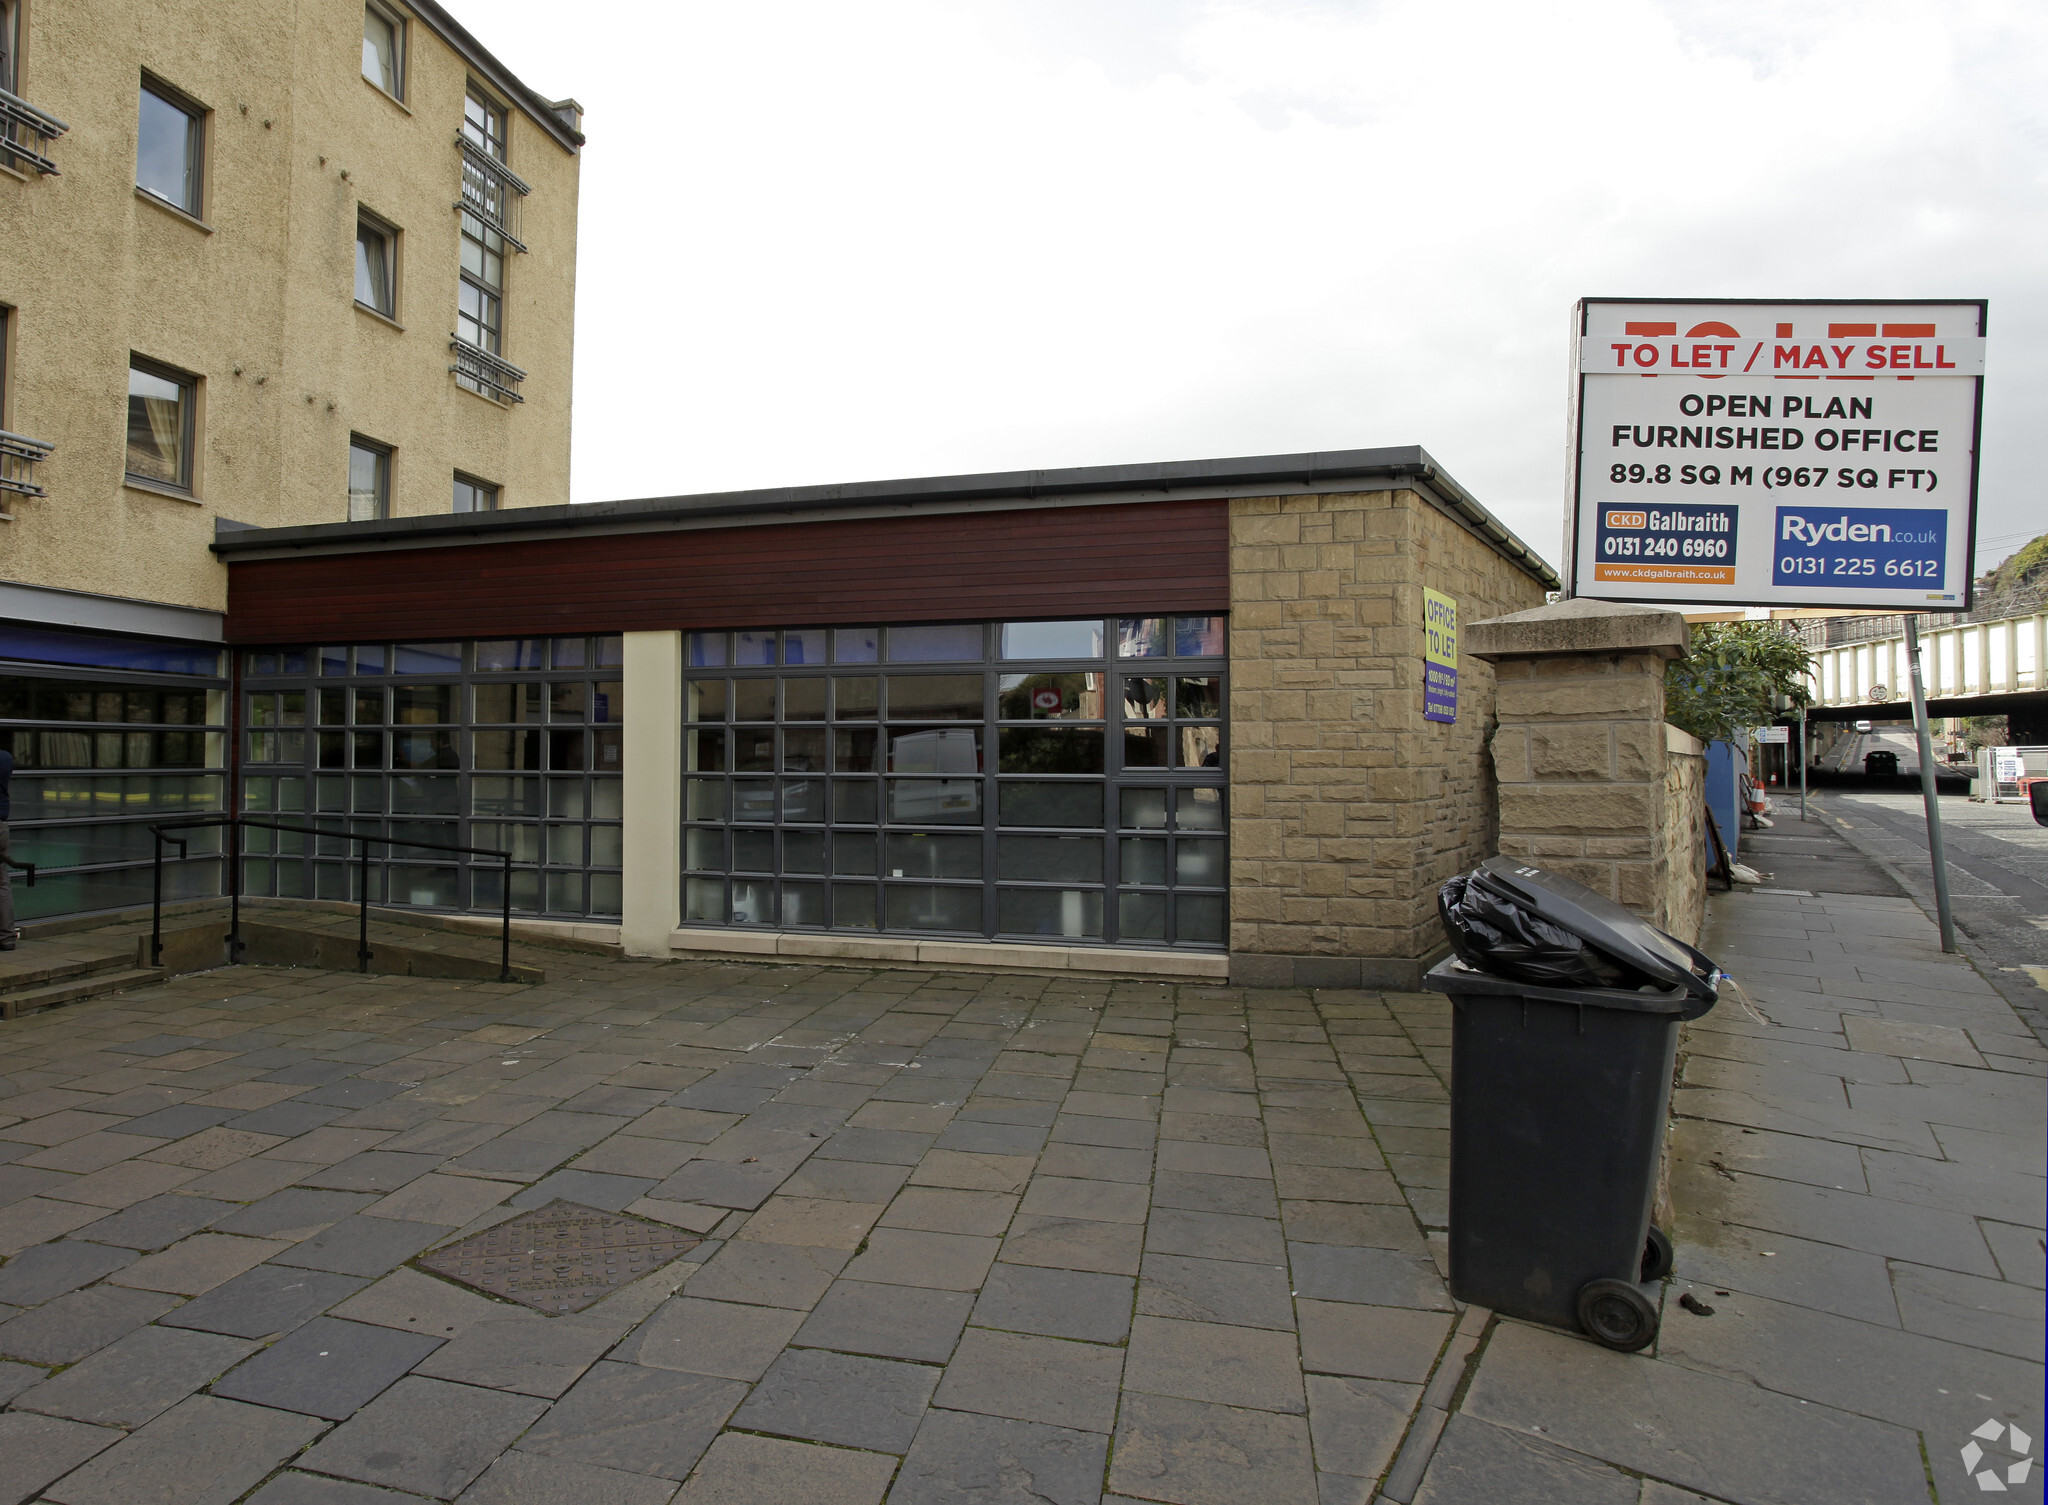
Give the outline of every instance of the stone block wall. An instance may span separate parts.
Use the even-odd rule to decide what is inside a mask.
[[[1661,927],[1683,940],[1696,944],[1704,924],[1706,904],[1705,747],[1699,740],[1669,725],[1665,726],[1667,755],[1662,826],[1665,883]]]
[[[1664,866],[1659,834],[1664,797],[1663,659],[1647,654],[1623,654],[1584,658],[1508,658],[1497,663],[1499,728],[1493,740],[1493,762],[1500,783],[1501,855],[1530,859],[1643,911],[1661,904]]]
[[[1664,722],[1664,665],[1684,651],[1688,629],[1675,612],[1578,599],[1472,626],[1465,645],[1496,666],[1498,726],[1490,750],[1499,785],[1499,852],[1572,877],[1688,941],[1696,939],[1704,913],[1704,875],[1700,859],[1704,757],[1699,743]]]
[[[1493,675],[1485,662],[1461,657],[1458,720],[1448,725],[1423,719],[1424,587],[1457,599],[1463,623],[1542,603],[1544,585],[1413,489],[1232,500],[1231,507],[1231,976],[1240,983],[1275,986],[1418,986],[1420,974],[1444,949],[1433,906],[1441,882],[1494,851],[1493,780],[1485,751],[1493,714]]]

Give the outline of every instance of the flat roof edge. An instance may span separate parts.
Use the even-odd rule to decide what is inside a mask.
[[[561,146],[574,155],[587,138],[565,118],[556,105],[570,105],[572,101],[548,101],[494,56],[468,29],[435,0],[407,0],[410,7],[434,32],[488,82],[501,90]]]
[[[744,519],[779,513],[815,515],[845,509],[948,504],[971,509],[975,504],[1140,492],[1168,494],[1135,500],[1169,500],[1172,492],[1264,485],[1325,488],[1348,479],[1394,479],[1412,482],[1547,589],[1560,587],[1556,571],[1450,477],[1419,445],[1355,450],[973,474],[760,489],[677,496],[276,528],[238,526],[217,532],[211,547],[225,561],[239,555],[305,549],[328,553],[417,544],[480,543],[590,528],[636,530],[722,518]]]

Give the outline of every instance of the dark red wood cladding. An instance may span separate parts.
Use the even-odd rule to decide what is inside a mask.
[[[1229,600],[1227,502],[1203,499],[1122,505],[982,511],[588,536],[231,562],[226,636],[234,643],[304,643],[674,629],[1225,610]]]

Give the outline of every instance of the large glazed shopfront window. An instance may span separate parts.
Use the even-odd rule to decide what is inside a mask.
[[[513,910],[554,916],[616,918],[621,912],[623,696],[621,638],[604,636],[366,645],[249,651],[244,661],[242,808],[247,813],[395,838],[511,851]],[[503,871],[496,861],[396,845],[371,848],[372,901],[437,909],[499,909]],[[246,830],[245,892],[295,897],[358,898],[354,843],[338,838]]]
[[[51,628],[12,626],[0,630],[0,745],[16,759],[11,791],[11,856],[38,865],[36,887],[13,881],[17,915],[27,919],[148,904],[152,894],[153,821],[221,811],[227,779],[228,682],[219,646],[123,638]],[[201,898],[223,891],[217,831],[192,831],[184,857],[167,850],[163,889],[166,899]]]
[[[687,651],[683,850],[685,923],[1077,943],[1221,948],[1226,942],[1225,620],[1219,615],[689,634]]]

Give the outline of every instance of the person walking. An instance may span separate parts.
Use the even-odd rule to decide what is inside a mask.
[[[10,853],[11,777],[16,763],[11,752],[0,747],[0,951],[14,951],[18,944],[11,880],[11,871],[6,864]]]

